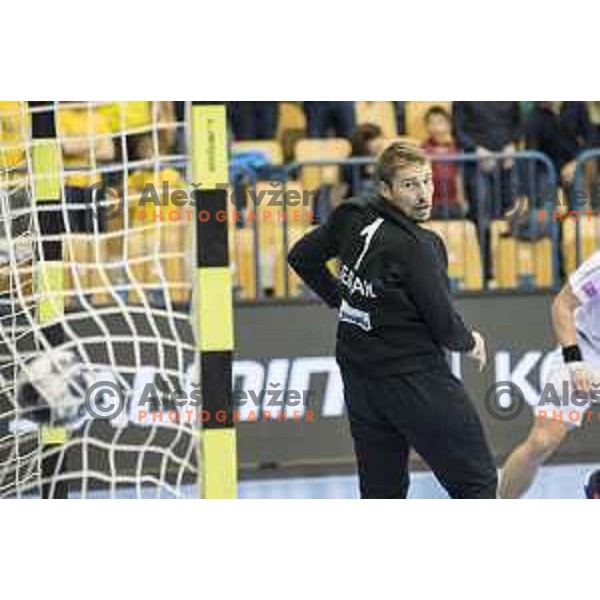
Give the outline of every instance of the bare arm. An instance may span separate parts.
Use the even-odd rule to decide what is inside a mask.
[[[554,332],[557,340],[562,347],[572,346],[577,344],[577,339],[575,321],[575,310],[580,304],[569,283],[566,283],[555,298],[552,307],[551,315]]]
[[[577,334],[575,322],[575,310],[580,304],[569,283],[566,283],[554,300],[552,307],[552,322],[556,337],[563,349],[577,347]],[[576,390],[586,392],[590,392],[593,376],[580,357],[577,358],[565,359],[570,370],[573,384]]]

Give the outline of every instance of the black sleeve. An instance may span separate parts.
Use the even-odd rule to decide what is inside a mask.
[[[333,220],[337,211],[334,211],[327,223],[316,228],[309,232],[294,245],[288,255],[288,262],[291,267],[307,285],[311,289],[331,308],[336,308],[340,306],[341,300],[337,279],[333,276],[326,264],[328,260],[336,256],[338,252],[338,243]]]
[[[525,140],[526,148],[529,149],[536,150],[540,148],[540,140],[539,136],[540,130],[538,123],[537,113],[534,110],[529,116],[526,122],[525,127]]]
[[[473,349],[475,342],[473,337],[454,308],[449,290],[447,272],[433,252],[433,246],[417,241],[413,246],[407,260],[407,290],[417,308],[428,325],[436,342],[450,351],[467,352]]]
[[[589,115],[587,105],[584,101],[579,104],[579,130],[581,138],[581,144],[582,148],[591,147],[594,142],[594,130]]]
[[[511,141],[516,144],[520,142],[523,136],[523,130],[522,113],[520,103],[516,101],[512,103],[512,120]]]

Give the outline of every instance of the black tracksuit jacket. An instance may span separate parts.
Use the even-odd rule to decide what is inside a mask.
[[[336,356],[340,366],[374,376],[388,376],[440,367],[447,369],[446,350],[465,352],[475,347],[473,337],[454,308],[451,299],[447,274],[448,259],[443,241],[434,233],[420,227],[381,196],[348,199],[334,211],[326,223],[311,231],[295,244],[288,256],[289,264],[313,291],[331,307],[339,310]],[[325,263],[334,258],[339,260],[338,277],[333,275]]]

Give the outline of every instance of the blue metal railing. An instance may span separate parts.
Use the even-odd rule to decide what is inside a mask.
[[[586,182],[586,166],[592,161],[594,161],[593,166],[596,170],[596,165],[600,160],[600,148],[583,151],[577,156],[574,175],[573,182],[568,194],[568,204],[569,210],[575,211],[574,217],[577,218],[575,229],[575,265],[578,266],[582,263],[581,248],[581,230],[580,223],[582,219],[588,217],[582,217],[582,212],[592,211],[597,212],[600,207],[598,199],[594,195],[594,189],[587,185],[591,182]],[[573,214],[570,211],[568,218]],[[585,211],[581,210],[586,207]]]
[[[446,164],[455,165],[462,178],[472,178],[469,192],[473,194],[474,182],[488,181],[488,187],[479,198],[469,198],[471,208],[469,216],[477,225],[479,244],[484,262],[484,281],[491,279],[491,265],[489,233],[489,225],[494,218],[509,221],[521,217],[524,210],[530,211],[534,238],[541,226],[536,210],[547,209],[549,202],[555,202],[558,180],[554,166],[548,157],[540,152],[525,151],[512,154],[496,154],[489,157],[499,165],[502,161],[511,160],[514,164],[512,170],[514,181],[508,190],[502,188],[502,183],[494,172],[482,173],[480,156],[473,154],[459,154],[431,157],[433,165]],[[375,165],[376,159],[363,157],[340,160],[315,160],[298,162],[287,165],[283,182],[300,179],[304,167],[337,167],[340,171],[340,180],[355,192],[363,182],[360,172]],[[552,264],[553,286],[557,283],[560,270],[559,226],[551,220],[547,225],[547,231],[552,243]],[[263,297],[260,252],[258,240],[260,223],[254,223],[256,255],[255,259],[256,285],[257,298]],[[287,220],[281,223],[283,231],[284,249],[288,248],[289,233]],[[327,208],[314,206],[321,221],[327,217]],[[285,278],[285,296],[289,294],[289,272]],[[528,198],[528,207],[523,204],[524,198]],[[438,218],[448,218],[448,214],[441,214]],[[502,200],[504,194],[510,201]]]

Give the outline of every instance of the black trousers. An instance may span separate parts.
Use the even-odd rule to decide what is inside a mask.
[[[496,498],[497,471],[478,416],[462,383],[448,369],[440,368],[385,378],[376,378],[351,372],[348,368],[341,367],[346,403],[358,466],[361,498],[406,498],[409,486],[409,449],[414,448],[427,463],[437,478],[452,498]]]

